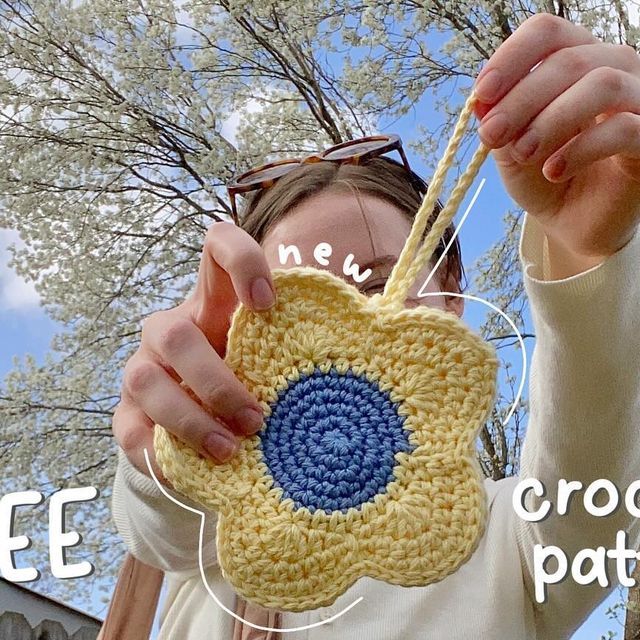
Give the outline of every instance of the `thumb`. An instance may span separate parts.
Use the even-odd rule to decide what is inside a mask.
[[[255,310],[264,310],[272,306],[275,301],[274,289],[270,270],[261,247],[252,237],[243,230],[229,223],[219,222],[212,225],[208,230],[204,242],[195,291],[185,302],[191,318],[204,334],[220,356],[224,358],[227,335],[233,313],[240,302]]]

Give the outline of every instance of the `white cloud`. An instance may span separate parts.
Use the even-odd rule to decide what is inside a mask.
[[[18,275],[8,265],[11,255],[8,249],[9,245],[15,243],[18,247],[23,245],[18,233],[12,230],[0,229],[0,304],[4,310],[21,310],[39,306],[40,298],[31,282],[27,282]]]

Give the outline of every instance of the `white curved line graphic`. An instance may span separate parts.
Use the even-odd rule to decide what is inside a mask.
[[[425,293],[418,293],[418,297],[435,296],[445,295],[467,299],[487,305],[502,316],[509,324],[515,333],[519,342],[522,355],[522,372],[519,387],[515,399],[507,416],[502,423],[503,427],[507,424],[515,410],[522,394],[524,386],[527,363],[527,355],[523,339],[515,324],[508,315],[499,308],[490,302],[481,298],[468,294],[449,292],[429,292]]]
[[[204,537],[205,513],[193,507],[186,505],[170,495],[158,480],[151,466],[147,449],[145,446],[144,451],[145,461],[150,474],[156,484],[165,497],[188,511],[198,514],[201,519],[199,534],[198,562],[202,581],[213,600],[227,613],[236,619],[253,628],[264,631],[270,631],[282,633],[301,631],[326,624],[335,620],[344,614],[363,599],[363,595],[353,602],[342,610],[329,618],[312,624],[297,627],[287,628],[274,628],[266,626],[262,626],[248,621],[226,607],[218,598],[210,587],[206,579],[203,561],[203,547]]]
[[[523,390],[525,381],[527,362],[527,355],[523,339],[514,322],[502,310],[491,303],[481,298],[467,294],[448,292],[424,292],[424,290],[436,272],[439,266],[444,259],[453,243],[470,212],[472,207],[485,183],[486,179],[483,178],[480,183],[459,223],[457,224],[454,232],[443,252],[417,293],[418,298],[422,297],[444,295],[468,299],[472,301],[479,302],[488,306],[501,315],[508,323],[515,333],[520,344],[522,355],[522,371],[519,388],[510,410],[502,424],[504,426],[507,424],[514,412],[520,400]]]

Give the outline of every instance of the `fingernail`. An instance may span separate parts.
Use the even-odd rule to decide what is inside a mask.
[[[478,131],[483,136],[488,139],[491,144],[498,144],[506,133],[509,127],[509,121],[506,115],[502,113],[497,113],[490,116],[487,120],[483,121]]]
[[[251,407],[244,407],[234,415],[234,419],[244,432],[251,435],[259,431],[263,423],[263,413]]]
[[[476,96],[483,102],[491,102],[495,100],[499,94],[503,80],[500,72],[494,69],[482,76],[481,80],[477,82],[475,89]]]
[[[545,164],[544,169],[544,173],[548,178],[555,179],[559,179],[564,173],[566,169],[566,162],[565,158],[561,156],[556,157],[551,159]]]
[[[234,455],[238,448],[239,444],[237,440],[230,435],[229,436],[216,432],[212,432],[205,438],[204,447],[209,454],[220,462],[226,462]]]
[[[253,306],[258,310],[266,310],[273,306],[275,302],[275,296],[268,281],[263,277],[258,277],[252,283],[250,289],[250,293]]]

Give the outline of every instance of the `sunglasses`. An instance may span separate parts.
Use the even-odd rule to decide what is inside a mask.
[[[236,225],[240,223],[235,196],[257,190],[270,188],[280,178],[301,165],[327,161],[336,162],[340,164],[363,164],[369,160],[395,150],[399,152],[404,167],[414,187],[419,194],[425,194],[428,188],[428,184],[412,171],[402,145],[401,137],[396,134],[388,134],[363,137],[338,144],[330,147],[318,154],[312,154],[303,158],[285,159],[262,165],[234,177],[227,185],[233,220]],[[440,258],[454,230],[447,228],[434,252],[435,257]],[[450,257],[456,255],[459,249],[456,241],[449,250]],[[390,162],[398,164],[395,160],[388,158]],[[438,201],[439,207],[443,208],[442,204]]]
[[[254,190],[267,189],[274,185],[277,180],[299,166],[324,161],[336,162],[340,164],[362,164],[375,157],[397,150],[401,157],[402,163],[419,193],[424,192],[426,185],[411,169],[402,145],[400,137],[396,134],[369,136],[352,140],[332,146],[318,154],[312,154],[304,158],[286,159],[259,166],[235,177],[226,185],[231,205],[233,222],[239,225],[239,219],[235,197]]]

